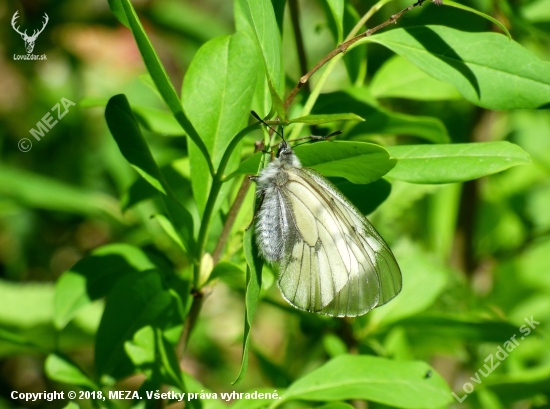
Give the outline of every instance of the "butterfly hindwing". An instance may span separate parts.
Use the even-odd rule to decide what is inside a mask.
[[[303,310],[334,316],[355,316],[363,314],[371,309],[388,301],[401,290],[401,274],[390,249],[362,214],[329,182],[315,171],[307,168],[292,168],[288,171],[288,182],[276,193],[282,195],[285,205],[281,210],[280,220],[287,220],[288,235],[281,253],[285,256],[280,260],[280,274],[278,284],[285,298],[296,307]]]

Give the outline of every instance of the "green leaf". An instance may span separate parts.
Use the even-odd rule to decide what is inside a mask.
[[[474,179],[502,171],[516,165],[531,163],[529,155],[518,146],[505,141],[494,142],[459,144],[433,145],[410,145],[387,147],[390,154],[398,159],[397,165],[388,173],[389,177],[412,183],[425,183],[423,184],[461,182]]]
[[[520,400],[533,401],[537,401],[537,396],[548,396],[550,393],[550,369],[546,363],[545,367],[531,368],[531,371],[524,371],[503,375],[496,375],[487,380],[487,386],[488,390],[497,395],[502,406],[500,407],[511,407]],[[476,387],[475,394],[479,393]],[[458,393],[459,397],[464,393]]]
[[[351,84],[357,86],[361,86],[366,78],[367,68],[367,59],[365,56],[364,50],[358,49],[347,50],[342,59],[346,67]],[[344,17],[343,22],[344,34],[349,33],[353,30],[360,19],[360,16],[353,4],[349,2],[345,2]],[[360,31],[364,30],[364,25],[360,30]]]
[[[396,55],[383,64],[381,68],[375,74],[370,85],[370,90],[373,96],[377,98],[383,98],[392,97],[426,101],[449,100],[454,100],[462,98],[461,95],[454,86],[438,80],[429,76],[423,71],[403,57]]]
[[[455,341],[460,340],[501,343],[508,341],[517,331],[517,326],[505,322],[486,319],[452,315],[448,313],[423,313],[423,314],[401,320],[398,325],[405,327],[408,334],[413,337],[417,336],[420,340],[435,337],[441,337]]]
[[[343,28],[344,12],[344,8],[345,4],[344,0],[325,0],[327,7],[330,12],[326,14],[329,18],[329,25],[330,27],[337,45],[342,42],[344,38]]]
[[[121,152],[125,158],[130,164],[147,182],[161,193],[167,195],[170,190],[157,166],[146,142],[143,137],[126,98],[122,93],[111,98],[106,106],[105,115],[108,126],[110,131],[118,145]]]
[[[400,408],[436,408],[441,407],[450,402],[452,398],[449,388],[443,378],[424,362],[393,361],[388,359],[371,356],[342,355],[337,357],[295,382],[286,390],[278,404],[294,400],[321,401],[338,401],[354,399],[358,399],[376,402]],[[429,378],[424,377],[428,370],[432,370],[433,375]]]
[[[120,379],[134,372],[134,366],[124,351],[124,345],[126,341],[132,341],[136,332],[142,328],[148,326],[165,330],[181,325],[184,318],[181,314],[181,307],[175,297],[173,292],[168,289],[160,273],[155,269],[126,275],[117,282],[108,295],[103,316],[97,333],[95,349],[95,365],[98,376],[108,375],[116,379]]]
[[[50,283],[39,283],[35,282],[19,283],[4,280],[0,280],[0,297],[3,306],[0,310],[0,326],[6,329],[10,328],[27,329],[51,323],[53,314],[53,298],[54,294],[53,287]]]
[[[158,328],[154,328],[150,326],[145,326],[137,331],[134,335],[133,340],[124,342],[124,349],[134,365],[141,371],[147,374],[149,382],[154,382],[161,379],[163,383],[171,384],[185,391],[185,387],[173,346],[167,343],[166,339],[162,335],[162,331]],[[178,328],[180,333],[182,328]]]
[[[0,165],[0,195],[11,198],[23,205],[34,208],[63,212],[91,217],[100,217],[110,221],[115,220],[119,222],[123,222],[116,200],[108,195],[64,183],[60,181],[26,171],[22,169]]]
[[[233,138],[248,122],[250,106],[256,82],[256,73],[260,64],[256,56],[253,43],[242,32],[231,36],[220,37],[210,41],[200,48],[186,74],[182,90],[182,98],[186,111],[200,133],[215,167],[218,167]],[[193,191],[200,213],[204,212],[211,184],[207,162],[198,148],[191,142],[189,150]],[[237,148],[229,162],[227,171],[231,172],[237,168],[240,158],[240,152]],[[218,200],[223,200],[230,186],[224,186]]]
[[[550,22],[550,0],[536,0],[528,3],[522,4],[521,11],[521,15],[527,20],[533,23]]]
[[[174,88],[143,27],[130,1],[128,0],[119,0],[122,4],[131,29],[143,60],[151,77],[162,97],[186,133],[197,146],[204,156],[208,164],[211,174],[214,173],[212,162],[205,145],[197,132],[188,118],[185,112]]]
[[[329,356],[333,358],[337,356],[344,355],[348,353],[348,348],[344,342],[341,338],[334,334],[329,333],[324,335],[322,340],[324,348]]]
[[[317,407],[317,409],[352,409],[355,407],[347,403],[341,402],[331,402],[333,403],[328,403],[324,405]]]
[[[328,141],[299,146],[293,149],[302,162],[303,166],[309,167],[319,172],[325,176],[342,177],[356,184],[366,184],[377,180],[383,176],[393,168],[396,162],[383,147],[373,144],[361,142],[335,141]]]
[[[246,159],[242,161],[237,170],[231,174],[227,176],[227,180],[228,179],[232,178],[240,174],[251,175],[255,175],[258,173],[263,154],[262,152],[257,152]]]
[[[134,117],[129,104],[125,96],[121,94],[111,98],[106,106],[105,115],[108,126],[121,152],[125,158],[139,174],[143,178],[153,187],[161,193],[170,218],[183,243],[191,253],[195,245],[193,222],[192,215],[180,202],[158,167],[154,159]]]
[[[134,333],[133,340],[124,342],[124,349],[135,366],[139,367],[145,364],[152,364],[155,360],[155,330],[150,326],[145,326]]]
[[[157,348],[161,366],[161,372],[166,380],[165,382],[171,385],[173,385],[185,391],[186,390],[183,378],[183,373],[181,370],[178,357],[176,356],[175,347],[178,341],[179,337],[177,337],[174,343],[170,343],[167,337],[164,336],[160,328],[156,328],[156,338]],[[177,332],[181,334],[183,327],[182,325],[176,327],[178,331]]]
[[[268,116],[271,112],[273,103],[272,102],[271,91],[266,78],[265,69],[263,65],[259,68],[258,73],[253,100],[251,105],[258,114],[263,118]],[[235,4],[239,4],[236,1]]]
[[[200,44],[219,36],[231,34],[233,30],[227,19],[223,18],[223,14],[212,13],[206,8],[200,7],[200,3],[183,3],[178,1],[168,0],[160,0],[150,4],[148,10],[154,22],[163,27],[176,31],[180,34]]]
[[[182,241],[176,230],[173,225],[170,221],[164,214],[158,214],[153,216],[159,223],[162,228],[167,235],[177,244],[179,248],[186,252],[185,244]]]
[[[442,0],[444,5],[450,6],[456,8],[470,12],[478,15],[490,21],[501,28],[511,41],[512,37],[507,28],[501,22],[494,18],[473,8],[464,5],[450,0]]]
[[[47,354],[49,350],[31,341],[29,341],[23,336],[1,329],[0,330],[0,340],[5,341],[11,344],[26,348],[29,348],[33,350],[36,350],[42,353]]]
[[[281,98],[278,94],[271,82],[268,81],[268,85],[270,93],[272,104],[273,102],[273,107],[278,116],[283,123],[286,122],[286,112],[285,108],[284,103]]]
[[[184,205],[195,218],[196,224],[198,226],[198,214],[193,198],[190,177],[189,157],[183,157],[162,166],[161,171],[180,203]],[[138,177],[124,193],[121,199],[121,209],[126,210],[145,200],[161,197],[159,192],[149,184],[142,178]]]
[[[332,177],[328,180],[335,185],[340,190],[344,196],[352,202],[362,214],[367,215],[371,213],[382,203],[388,198],[391,192],[391,184],[383,179],[379,179],[371,183],[365,184],[355,184],[343,178],[334,178]]]
[[[281,45],[281,38],[278,29],[275,14],[270,0],[238,0],[241,11],[249,25],[253,35],[266,69],[268,81],[275,92],[279,92],[281,87],[282,64],[281,59],[282,50]]]
[[[238,265],[234,263],[222,261],[217,264],[212,271],[210,275],[208,280],[209,282],[217,278],[230,276],[237,275],[246,275],[245,271]]]
[[[319,172],[326,177],[339,177],[344,178],[355,184],[366,184],[378,180],[392,169],[395,165],[395,160],[391,159],[387,151],[382,147],[378,145],[362,142],[336,141],[323,141],[312,144],[298,146],[294,150],[304,167],[309,167]],[[230,177],[240,174],[257,174],[263,153],[259,152],[242,162],[238,169]]]
[[[277,25],[282,36],[283,28],[284,17],[286,2],[287,4],[287,0],[271,0],[272,5],[274,9],[275,16],[276,16]]]
[[[359,123],[345,134],[349,138],[365,135],[379,134],[388,135],[409,135],[419,137],[435,143],[445,143],[450,141],[447,132],[442,122],[438,119],[429,117],[415,116],[392,112],[378,105],[376,101],[369,94],[367,88],[352,88],[342,93],[342,91],[320,95],[317,104],[313,110],[315,114],[328,114],[352,112],[365,120]]]
[[[79,261],[69,270],[62,275],[56,284],[54,303],[54,321],[57,328],[62,329],[77,313],[80,309],[94,301],[107,295],[118,281],[124,276],[157,267],[147,254],[137,247],[125,244],[110,244],[93,251],[91,255]]]
[[[120,200],[120,206],[123,212],[142,202],[148,199],[151,199],[159,195],[159,191],[151,185],[144,179],[142,177],[138,177],[130,186],[124,193]]]
[[[292,119],[288,122],[293,123],[305,123],[311,125],[316,125],[330,123],[334,122],[351,120],[358,121],[364,121],[364,119],[359,116],[352,113],[345,113],[343,114],[331,114],[313,115],[309,115],[297,118]]]
[[[78,404],[72,401],[69,401],[66,406],[63,407],[63,409],[78,409],[81,407]]]
[[[111,10],[111,11],[120,23],[129,28],[130,26],[122,5],[120,0],[108,0],[108,4]]]
[[[81,386],[95,390],[99,390],[98,386],[75,364],[65,357],[58,354],[50,354],[46,359],[44,366],[45,372],[49,379],[68,384]]]
[[[367,42],[376,42],[387,47],[398,54],[404,57],[434,78],[453,85],[469,101],[476,105],[489,109],[546,108],[550,107],[550,62],[543,62],[516,42],[508,40],[504,35],[489,33],[470,33],[440,26],[423,26],[391,30],[359,41],[355,45]]]
[[[78,105],[79,107],[84,109],[88,108],[101,107],[105,107],[108,101],[108,98],[98,97],[83,97],[83,98],[79,100]]]
[[[147,107],[134,106],[133,111],[142,126],[151,132],[153,132],[165,136],[184,136],[185,134],[178,122],[170,112],[163,110]]]
[[[524,249],[521,253],[515,260],[516,267],[520,276],[521,282],[533,289],[543,289],[547,292],[550,292],[550,278],[547,272],[550,265],[550,257],[547,256],[550,254],[550,239],[547,237],[535,241]],[[547,208],[545,207],[545,213]]]
[[[254,235],[254,229],[250,228],[245,233],[243,240],[243,247],[246,260],[248,265],[246,275],[245,319],[242,360],[240,371],[237,378],[232,384],[240,382],[245,376],[248,364],[248,352],[250,344],[251,329],[253,320],[255,315],[260,296],[260,291],[261,287],[263,262],[259,256],[256,242],[253,237]]]

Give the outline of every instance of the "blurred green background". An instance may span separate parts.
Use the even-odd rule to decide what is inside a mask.
[[[404,270],[424,272],[410,282],[404,272],[407,304],[388,318],[381,309],[349,323],[281,308],[277,288],[271,288],[256,317],[252,335],[252,351],[248,374],[242,384],[232,386],[240,364],[244,307],[242,278],[220,281],[209,294],[184,359],[184,369],[215,392],[265,387],[279,389],[343,350],[358,351],[400,359],[422,359],[431,363],[458,392],[487,356],[531,316],[541,323],[463,405],[474,407],[550,407],[550,337],[550,282],[550,114],[546,110],[497,112],[481,109],[459,98],[447,96],[442,100],[387,98],[381,102],[393,111],[438,117],[445,124],[453,143],[507,140],[516,143],[529,153],[534,163],[468,183],[448,185],[417,185],[395,182],[389,199],[369,218],[392,247]],[[101,301],[86,310],[60,334],[52,324],[55,279],[85,255],[103,244],[124,242],[145,248],[184,270],[188,264],[155,220],[150,220],[155,205],[149,200],[123,212],[118,200],[125,200],[136,175],[121,155],[106,126],[103,109],[94,104],[124,92],[133,104],[164,110],[163,102],[148,84],[145,69],[131,33],[114,18],[105,0],[6,1],[0,5],[0,407],[12,408],[26,406],[10,400],[10,391],[33,392],[63,390],[67,387],[53,382],[43,374],[44,354],[9,341],[10,333],[39,341],[46,348],[56,347],[70,355],[87,373],[93,373],[93,344],[102,309]],[[209,39],[233,32],[233,3],[227,0],[132,1],[176,89],[180,89],[183,77],[197,49]],[[468,5],[496,17],[508,27],[515,39],[543,60],[550,61],[550,1],[467,1]],[[334,47],[322,1],[298,1],[309,67]],[[399,26],[439,24],[473,32],[494,30],[488,21],[455,9],[428,5],[399,19]],[[159,166],[186,155],[187,145],[182,133],[158,134],[143,130]],[[19,9],[18,25],[29,32],[41,26],[45,12],[50,20],[36,41],[34,54],[46,54],[47,61],[15,61],[13,54],[25,54],[24,43],[9,23]],[[39,142],[28,133],[63,98],[76,103]],[[283,43],[288,89],[301,77],[292,30],[286,30]],[[367,56],[366,85],[393,54],[376,45],[361,49]],[[350,85],[344,66],[339,65],[324,88],[326,92]],[[396,0],[373,17],[371,27],[410,3]],[[143,379],[134,376],[118,386],[122,389],[138,388]],[[362,16],[372,4],[360,0],[350,2]],[[31,151],[23,152],[17,147],[23,137],[33,142]],[[33,402],[35,408],[61,407],[59,402]],[[266,288],[275,279],[268,271]],[[228,248],[238,248],[240,236]],[[291,25],[287,9],[285,25]]]

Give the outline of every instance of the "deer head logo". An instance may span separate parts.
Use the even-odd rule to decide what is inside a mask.
[[[18,11],[16,11],[12,18],[11,24],[13,28],[17,33],[21,35],[22,38],[25,42],[25,47],[28,54],[32,53],[36,40],[39,34],[43,31],[49,20],[48,15],[44,12],[44,22],[42,28],[39,30],[34,30],[33,34],[30,36],[27,35],[26,30],[22,33],[16,25],[16,21],[18,17]]]

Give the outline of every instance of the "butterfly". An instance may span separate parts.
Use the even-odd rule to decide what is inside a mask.
[[[351,317],[363,315],[375,307],[385,304],[397,295],[402,287],[402,278],[399,266],[390,248],[366,218],[331,182],[314,170],[303,166],[284,136],[275,158],[256,176],[250,178],[257,183],[256,192],[259,204],[255,220],[255,237],[261,256],[270,263],[278,265],[278,286],[285,300],[298,309],[336,317]],[[252,112],[255,117],[268,126],[262,119]]]

